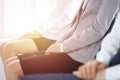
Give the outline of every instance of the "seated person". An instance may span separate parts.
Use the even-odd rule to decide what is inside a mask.
[[[73,34],[72,33],[75,29],[75,28],[79,26],[76,26],[76,24],[78,21],[78,16],[76,15],[80,15],[78,13],[80,7],[81,1],[79,0],[75,0],[77,1],[73,0],[71,1],[67,0],[63,1],[65,0],[61,0],[57,1],[57,2],[58,5],[54,6],[55,7],[51,13],[52,14],[48,14],[50,15],[49,20],[45,20],[47,21],[45,22],[42,29],[40,30],[36,30],[41,32],[36,32],[28,33],[21,37],[20,38],[20,39],[8,41],[2,44],[1,43],[0,51],[3,62],[9,58],[21,53],[33,52],[37,52],[41,50],[45,50],[51,45],[55,43],[56,44],[63,39],[64,39],[65,36],[68,37]],[[53,3],[53,5],[57,3],[55,1],[55,3]],[[74,8],[74,10],[73,10],[70,8]],[[52,15],[56,14],[55,15],[55,16]]]
[[[120,78],[119,73],[120,75],[120,34],[119,36],[120,30],[120,24],[119,26],[120,20],[120,16],[119,16],[117,21],[115,21],[119,24],[116,24],[113,28],[112,32],[106,36],[102,43],[101,50],[98,52],[95,60],[92,60],[87,63],[84,65],[80,67],[79,67],[78,71],[75,71],[74,74],[75,75],[78,77],[86,79],[95,80],[93,79],[98,80],[119,80]],[[120,9],[120,6],[119,7]]]
[[[65,73],[61,74],[57,73],[58,74],[46,74],[30,75],[23,77],[20,78],[23,80],[34,80],[32,79],[41,80],[57,80],[55,79],[62,80],[79,80],[79,79],[81,80],[81,78],[87,80],[85,79],[90,80],[119,80],[120,78],[119,73],[120,75],[120,34],[119,36],[120,30],[120,25],[119,27],[120,20],[120,16],[119,16],[113,29],[111,33],[106,36],[102,43],[101,50],[97,53],[96,58],[96,60],[92,60],[88,62],[84,65],[79,67],[78,70],[73,72],[73,74],[72,76],[72,74],[63,74]],[[79,78],[74,78],[77,76]],[[118,11],[119,9],[120,7],[118,7]]]
[[[96,53],[98,52],[100,45],[100,43],[109,27],[112,21],[118,12],[118,8],[119,4],[118,1],[109,0],[88,0],[88,4],[86,6],[84,11],[80,16],[79,22],[75,31],[72,35],[72,36],[67,39],[63,40],[62,42],[63,48],[62,46],[63,50],[64,53],[59,53],[59,52],[55,54],[38,56],[29,57],[25,57],[26,55],[24,54],[17,57],[14,57],[6,61],[7,63],[6,70],[6,74],[7,80],[12,79],[10,80],[15,80],[20,76],[27,75],[27,74],[46,73],[70,73],[77,69],[78,67],[78,66],[82,65],[90,60],[94,58],[95,54]],[[56,52],[60,50],[60,47],[53,47],[53,45],[48,48],[48,52],[54,51],[57,50]],[[86,23],[85,25],[86,21],[90,21],[87,24]],[[114,6],[111,6],[112,5]]]

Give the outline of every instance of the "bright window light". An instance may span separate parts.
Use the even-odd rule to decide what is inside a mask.
[[[3,5],[4,10],[2,11],[4,11],[3,14],[3,30],[5,31],[2,31],[6,34],[12,34],[19,33],[23,33],[27,31],[30,31],[30,27],[32,26],[32,22],[33,16],[32,7],[33,3],[32,5],[32,0],[4,0]]]
[[[55,33],[55,31],[59,28],[59,30],[62,30],[64,26],[70,23],[70,21],[72,21],[75,15],[78,8],[79,8],[80,0],[3,0],[3,22],[2,29],[3,34],[21,34],[33,31],[36,29],[41,32],[40,30],[43,30],[44,33],[45,31],[46,33],[48,29],[48,34],[49,33]],[[58,26],[58,27],[56,30],[56,26]],[[49,30],[50,28],[51,30],[51,31]],[[68,14],[69,12],[69,16]]]
[[[46,20],[49,15],[46,14],[49,14],[52,8],[54,8],[52,4],[53,1],[55,2],[56,0],[3,0],[3,30],[4,34],[16,34],[29,32],[36,28],[37,27],[44,21]]]

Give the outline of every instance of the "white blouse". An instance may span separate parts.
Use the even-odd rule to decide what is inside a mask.
[[[119,15],[113,28],[110,34],[107,35],[103,41],[101,47],[101,49],[97,54],[96,60],[100,62],[104,63],[108,65],[111,59],[116,55],[118,50],[120,47],[120,15]],[[120,80],[120,64],[115,66],[108,68],[110,67],[107,68],[105,72],[105,76],[107,80]]]
[[[48,19],[46,19],[42,26],[43,27],[42,29],[40,28],[39,30],[43,36],[48,38],[51,39],[57,40],[61,39],[61,37],[71,30],[71,26],[73,25],[73,21],[76,16],[78,13],[79,9],[81,5],[82,0],[56,0],[56,3],[52,3],[53,6],[54,4],[54,7],[51,11],[51,12],[48,17]]]

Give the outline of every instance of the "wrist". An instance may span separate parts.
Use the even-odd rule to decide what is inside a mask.
[[[105,80],[105,69],[101,70],[100,69],[96,75],[95,80]]]
[[[63,52],[63,43],[61,41],[57,41],[58,45],[59,43],[60,48],[60,52]]]

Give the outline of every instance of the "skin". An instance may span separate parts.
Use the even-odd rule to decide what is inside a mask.
[[[78,68],[78,70],[73,72],[73,75],[77,76],[79,78],[83,78],[89,80],[105,80],[104,73],[105,73],[106,65],[102,63],[98,62],[94,60],[91,61],[84,65]],[[18,79],[19,76],[23,76],[24,75],[21,67],[19,59],[16,57],[12,57],[11,60],[10,58],[8,62],[7,60],[6,73],[7,80],[14,80]]]
[[[4,43],[3,49],[1,51],[1,56],[4,64],[5,60],[6,60],[12,57],[17,55],[17,54],[30,52],[34,52],[38,51],[38,50],[32,39],[21,39],[19,40],[15,40],[7,42],[6,43],[5,45]]]
[[[76,77],[81,78],[93,80],[101,80],[99,79],[104,80],[105,80],[104,73],[106,68],[106,64],[98,62],[96,60],[92,60],[90,61],[84,65],[78,68],[78,70],[73,72],[73,75],[78,76]]]
[[[6,60],[12,57],[17,55],[18,54],[32,52],[37,52],[38,50],[34,42],[31,38],[35,38],[42,37],[39,33],[32,32],[34,33],[28,33],[22,36],[20,39],[8,41],[4,43],[1,43],[0,46],[0,51],[3,62],[4,64],[5,60]],[[47,55],[52,53],[56,53],[60,52],[60,44],[59,43],[55,43],[53,44],[47,49],[45,54],[47,54]]]
[[[6,80],[17,80],[18,78],[19,77],[24,75],[21,67],[20,62],[17,56],[13,56],[15,57],[12,57],[7,60],[6,61],[5,74],[6,72]],[[49,52],[57,53],[59,50],[60,52],[60,47],[58,43],[58,46],[56,42],[55,44],[51,45],[48,49],[46,55],[52,54]],[[55,52],[53,52],[53,51],[54,51]]]
[[[46,51],[45,53],[46,55],[54,53],[58,53],[61,52],[60,49],[60,44],[56,42],[57,43],[52,44]]]
[[[20,39],[11,40],[0,43],[0,50],[1,56],[3,63],[4,68],[5,70],[5,74],[6,72],[6,67],[7,67],[9,62],[11,61],[11,62],[15,60],[11,59],[11,57],[13,57],[17,55],[18,54],[23,53],[21,54],[31,52],[37,52],[38,50],[34,42],[31,38],[37,38],[39,35],[39,37],[42,36],[37,33],[26,33],[28,34],[24,34],[21,38],[20,36]],[[7,73],[6,75],[8,79],[10,79],[8,77],[12,75],[11,74],[7,75]],[[15,79],[11,79],[9,80],[14,80]],[[20,67],[19,65],[17,69]],[[10,71],[7,72],[10,73]],[[14,70],[16,70],[15,68]]]
[[[33,38],[33,37],[26,34],[26,35],[23,36],[19,39],[5,42],[5,43],[0,44],[0,52],[2,53],[1,55],[3,62],[5,70],[6,78],[6,80],[17,80],[18,77],[23,75],[22,69],[20,64],[19,60],[16,55],[22,53],[22,54],[24,53],[33,52],[37,52],[38,50],[34,42],[31,38]],[[60,52],[60,47],[59,43],[55,43],[53,44],[47,49],[46,53],[48,56],[48,54]],[[36,34],[31,34],[34,35]],[[38,35],[37,33],[37,35],[36,38]]]
[[[0,44],[0,51],[3,62],[4,64],[5,60],[6,60],[12,57],[17,55],[18,54],[32,52],[37,52],[38,50],[33,40],[31,39],[34,38],[38,38],[43,36],[39,33],[35,32],[30,32],[32,33],[27,33],[22,36],[18,39],[7,41]]]
[[[21,67],[20,62],[17,57],[18,56],[16,56],[11,58],[6,62],[8,63],[6,67],[5,66],[6,79],[7,80],[18,80],[19,75],[20,76],[23,76],[24,75]]]

